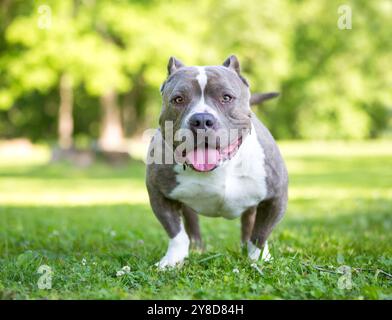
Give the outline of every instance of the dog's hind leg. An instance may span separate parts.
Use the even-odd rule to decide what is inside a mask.
[[[201,235],[200,231],[199,220],[197,213],[192,209],[185,205],[183,205],[182,211],[184,219],[186,231],[190,239],[191,243],[191,249],[193,249],[197,251],[202,251],[203,247]]]

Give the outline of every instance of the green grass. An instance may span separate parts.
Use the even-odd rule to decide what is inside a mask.
[[[151,211],[144,186],[144,164],[136,161],[127,167],[111,168],[99,163],[88,169],[74,168],[66,164],[48,165],[44,156],[17,161],[0,159],[0,297],[4,299],[137,299],[141,298],[176,299],[392,299],[392,293],[392,231],[392,142],[328,143],[280,143],[289,168],[290,178],[290,200],[287,214],[269,239],[274,260],[270,263],[258,263],[259,272],[247,259],[240,247],[239,220],[228,221],[223,219],[202,218],[202,231],[208,250],[203,253],[192,253],[183,268],[161,272],[153,266],[166,251],[167,237]],[[40,276],[36,269],[45,264],[52,268],[52,290],[38,289],[37,282]],[[352,289],[341,289],[337,282],[344,280],[339,270],[342,265],[351,267]],[[130,273],[118,278],[115,273],[126,265],[130,267]]]

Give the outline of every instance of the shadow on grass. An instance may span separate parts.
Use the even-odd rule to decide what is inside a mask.
[[[84,177],[91,179],[103,179],[107,178],[114,179],[143,179],[145,174],[145,165],[143,161],[136,160],[132,159],[128,164],[120,166],[111,166],[103,162],[97,162],[90,166],[85,168],[77,167],[66,162],[50,163],[39,165],[12,166],[12,164],[0,168],[0,178],[19,178],[56,179],[68,179]]]
[[[168,238],[148,205],[138,204],[118,204],[114,205],[68,206],[1,206],[0,211],[1,233],[0,250],[4,259],[28,250],[36,250],[46,254],[60,255],[75,254],[87,252],[94,255],[128,253],[136,242],[142,242],[149,252],[165,250]],[[357,201],[353,204],[337,207],[318,207],[313,200],[305,200],[294,202],[288,212],[272,235],[272,242],[278,242],[273,245],[280,252],[279,245],[289,246],[306,254],[323,256],[323,252],[328,255],[328,250],[348,249],[372,255],[390,252],[392,217],[390,213],[392,208],[392,201],[387,199],[374,201]],[[225,247],[239,246],[239,220],[230,221],[223,219],[201,217],[202,231],[204,238],[213,248],[221,250]],[[312,214],[311,210],[317,210],[317,215]]]

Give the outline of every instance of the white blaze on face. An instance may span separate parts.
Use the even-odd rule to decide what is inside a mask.
[[[208,81],[208,77],[206,73],[205,67],[201,67],[199,66],[197,67],[196,67],[198,71],[198,76],[197,74],[196,78],[200,87],[201,92],[201,96],[199,101],[193,108],[187,116],[184,121],[184,124],[187,125],[189,120],[194,114],[199,113],[209,113],[215,116],[217,116],[216,111],[211,107],[206,104],[205,99],[205,89]]]
[[[197,78],[199,85],[201,89],[201,98],[200,103],[203,104],[204,104],[204,92],[207,82],[207,75],[205,71],[204,67],[197,67],[199,73],[196,78]]]

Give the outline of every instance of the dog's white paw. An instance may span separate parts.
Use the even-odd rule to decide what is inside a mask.
[[[260,249],[256,246],[250,241],[249,240],[247,244],[248,258],[253,261],[257,261],[259,258],[261,253],[261,249]]]
[[[182,265],[187,255],[182,257],[181,256],[165,255],[160,261],[155,264],[159,269],[164,269],[172,267],[178,267]]]
[[[190,241],[187,234],[184,229],[182,224],[180,231],[174,238],[170,239],[169,244],[167,251],[165,255],[159,262],[155,264],[159,269],[164,269],[170,267],[181,266],[185,258],[188,256],[189,250]]]
[[[270,262],[269,261],[273,260],[273,258],[270,253],[268,247],[268,243],[266,242],[263,250],[261,259],[266,262]]]
[[[258,261],[261,254],[261,259],[266,262],[270,261],[273,259],[269,251],[268,246],[268,242],[265,243],[262,254],[260,249],[256,246],[250,241],[249,240],[247,244],[248,252],[248,256],[250,260],[254,261]]]

